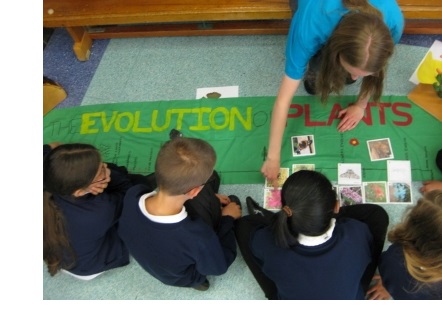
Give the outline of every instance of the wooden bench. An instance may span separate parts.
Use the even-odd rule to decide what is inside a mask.
[[[74,41],[73,50],[79,60],[84,61],[89,59],[93,39],[138,37],[149,36],[180,36],[203,35],[241,35],[264,34],[287,34],[291,17],[291,11],[289,5],[289,0],[268,0],[264,1],[248,0],[214,0],[210,1],[192,0],[127,0],[123,1],[113,0],[43,0],[43,26],[49,28],[65,27]],[[424,34],[442,34],[442,6],[439,0],[398,0],[406,19],[405,33]]]

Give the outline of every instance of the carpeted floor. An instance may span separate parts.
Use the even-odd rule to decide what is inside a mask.
[[[68,96],[56,109],[85,105],[125,102],[195,99],[196,88],[222,86],[239,86],[239,95],[243,97],[256,96],[276,96],[284,65],[285,36],[242,36],[128,39],[94,40],[90,61],[78,62],[72,52],[72,42],[64,29],[55,29],[43,52],[43,74],[57,82],[67,91]],[[264,296],[239,253],[237,258],[226,274],[216,277],[208,277],[211,284],[209,291],[201,292],[190,289],[171,287],[164,285],[143,271],[134,260],[127,266],[107,272],[92,281],[82,282],[62,273],[50,278],[43,263],[43,300],[93,299],[105,300],[263,300]],[[405,95],[413,89],[414,85],[407,81],[435,39],[442,40],[441,36],[404,36],[397,49],[389,68],[384,95]],[[262,203],[263,185],[222,185],[221,193],[237,195],[245,206],[245,197],[250,196]],[[392,226],[400,220],[407,205],[385,205]],[[418,199],[420,182],[413,182],[413,198]],[[346,94],[355,94],[358,85],[352,85],[346,89]],[[297,95],[306,95],[305,90],[301,87]]]

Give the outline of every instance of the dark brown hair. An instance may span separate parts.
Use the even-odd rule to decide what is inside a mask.
[[[50,151],[45,157],[43,163],[43,185],[44,189],[43,198],[43,258],[47,265],[49,274],[53,277],[62,267],[67,269],[75,263],[75,254],[70,244],[68,235],[66,229],[65,220],[62,212],[55,203],[53,195],[70,196],[77,190],[86,188],[93,180],[101,163],[101,157],[99,151],[91,145],[85,144],[74,143],[70,144],[63,144]]]

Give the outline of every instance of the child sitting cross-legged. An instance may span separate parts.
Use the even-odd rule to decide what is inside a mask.
[[[234,221],[242,215],[238,197],[215,194],[214,184],[219,184],[219,176],[214,170],[216,154],[212,146],[203,140],[192,138],[177,137],[165,143],[159,151],[155,166],[155,173],[158,189],[154,190],[142,185],[133,186],[125,195],[123,211],[119,223],[119,233],[135,260],[151,275],[167,285],[182,287],[191,287],[201,291],[209,288],[208,275],[220,275],[225,273],[236,258],[236,242],[234,232]],[[183,205],[190,200],[194,201],[189,210]],[[217,211],[221,215],[218,220]]]

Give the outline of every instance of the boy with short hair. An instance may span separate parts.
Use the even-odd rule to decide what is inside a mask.
[[[200,139],[179,137],[166,142],[159,151],[155,167],[155,173],[158,189],[154,191],[143,185],[134,186],[126,194],[122,213],[119,224],[119,233],[135,260],[150,274],[165,284],[174,286],[191,287],[200,290],[208,290],[209,284],[206,275],[220,275],[225,273],[236,257],[236,242],[234,232],[234,220],[242,216],[239,204],[230,200],[238,201],[236,197],[215,194],[217,205],[207,207],[215,210],[220,207],[221,217],[218,223],[211,225],[198,216],[189,217],[184,203],[189,200],[205,199],[213,190],[210,178],[219,178],[214,170],[216,155],[211,145]],[[201,203],[196,203],[195,210],[197,215],[199,207],[206,207]]]

